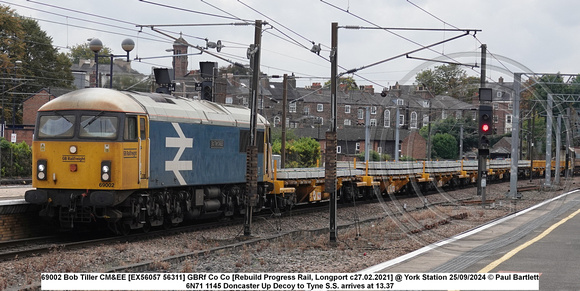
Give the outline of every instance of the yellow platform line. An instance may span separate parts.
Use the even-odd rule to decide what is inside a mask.
[[[539,235],[527,242],[521,245],[509,252],[499,259],[491,263],[484,268],[477,272],[479,273],[488,273],[502,263],[506,261],[516,254],[520,251],[524,249],[543,238],[553,231],[555,229],[575,216],[580,212],[580,208],[578,210],[571,214],[565,218],[554,224]]]

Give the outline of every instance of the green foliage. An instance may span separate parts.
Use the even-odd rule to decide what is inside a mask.
[[[78,63],[82,59],[91,60],[95,60],[95,54],[89,47],[89,43],[85,43],[72,46],[68,55],[68,56],[72,63]],[[103,45],[103,47],[99,53],[99,55],[108,55],[112,54],[112,50],[107,46]],[[100,57],[99,60],[99,64],[110,64],[110,57]]]
[[[431,69],[423,70],[416,75],[416,83],[425,85],[433,95],[446,95],[463,100],[467,98],[471,98],[478,88],[479,80],[474,77],[468,77],[465,71],[459,66],[454,64],[444,65],[436,66],[433,70]]]
[[[359,89],[357,84],[353,77],[349,76],[351,77],[339,77],[338,83],[337,85],[345,84],[345,89],[350,90],[357,90]],[[326,81],[324,85],[326,87],[330,87],[331,83],[330,79],[329,81]]]
[[[241,76],[248,76],[252,75],[252,72],[250,68],[235,66],[230,64],[226,67],[220,67],[219,69],[219,73],[220,75],[227,74],[231,74]]]
[[[0,143],[1,153],[0,157],[1,159],[1,168],[2,178],[9,177],[31,177],[32,173],[32,153],[30,147],[24,142],[14,144],[1,137]]]
[[[471,116],[467,116],[462,119],[457,119],[453,117],[448,118],[443,120],[439,120],[431,124],[431,130],[432,138],[435,133],[448,133],[452,135],[456,140],[460,140],[460,132],[461,124],[463,124],[464,131],[463,138],[463,146],[466,151],[478,147],[478,121],[471,118]],[[419,130],[419,134],[428,141],[428,126],[424,126]],[[433,156],[433,150],[432,152],[432,158]]]
[[[22,60],[25,54],[25,44],[23,41],[25,32],[24,31],[21,24],[20,19],[16,13],[8,6],[0,6],[0,31],[1,35],[0,40],[0,61],[0,67],[3,73],[12,74],[15,70],[15,65],[17,60],[23,61]]]
[[[286,168],[315,167],[321,156],[320,144],[314,138],[305,137],[297,139],[297,138],[293,131],[287,131],[286,154]],[[281,154],[281,130],[277,129],[272,129],[272,150],[274,154]]]
[[[432,154],[435,158],[448,159],[457,159],[458,155],[458,145],[457,141],[454,136],[448,133],[438,133],[433,136]]]
[[[142,92],[151,92],[151,88],[153,84],[153,79],[147,77],[147,79],[140,78],[139,76],[130,74],[115,74],[113,77],[113,88],[120,90],[128,90]]]
[[[52,87],[71,88],[74,78],[71,71],[71,63],[64,53],[59,53],[57,49],[53,47],[51,38],[40,27],[36,21],[29,18],[20,18],[21,24],[25,34],[25,56],[22,60],[23,64],[20,72],[25,76],[34,79],[33,83],[34,87],[27,87],[28,83],[23,86],[28,92],[37,91],[41,88]]]
[[[73,76],[70,69],[71,64],[66,56],[53,47],[51,38],[43,31],[35,20],[19,16],[9,7],[0,5],[0,86],[5,95],[5,103],[16,105],[15,110],[8,106],[2,109],[6,117],[9,121],[15,112],[17,123],[21,123],[20,107],[24,98],[28,97],[28,94],[36,92],[43,88],[54,87],[61,87],[68,88],[72,87]]]
[[[304,137],[297,140],[287,143],[287,155],[288,167],[294,168],[311,167],[315,167],[317,164],[317,160],[320,160],[320,145],[314,138]]]
[[[557,115],[560,114],[566,115],[565,108],[570,107],[572,110],[572,116],[576,116],[576,112],[580,111],[580,102],[575,102],[561,103],[559,94],[580,94],[580,75],[571,78],[565,77],[559,74],[546,74],[534,80],[528,81],[528,86],[532,88],[523,94],[524,98],[522,103],[529,110],[533,109],[532,113],[527,114],[535,116],[534,132],[530,133],[530,118],[523,118],[524,137],[529,135],[533,136],[534,142],[534,153],[542,155],[545,153],[546,143],[546,121],[547,115],[545,111],[545,105],[539,106],[534,106],[534,104],[544,104],[548,98],[548,94],[554,94],[554,123],[555,125]],[[574,132],[573,137],[573,144],[578,144],[580,140],[577,136],[576,131],[578,130],[576,126],[572,126]],[[565,130],[562,130],[562,140],[565,140]],[[524,142],[524,147],[528,153],[527,149],[528,145]]]
[[[369,154],[369,160],[372,161],[383,161],[390,160],[392,159],[390,155],[388,154],[379,154],[378,152],[371,150]],[[364,152],[357,154],[356,158],[361,161],[365,161],[364,156],[365,158],[365,152]]]

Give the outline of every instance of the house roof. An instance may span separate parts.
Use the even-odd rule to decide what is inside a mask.
[[[359,127],[350,127],[337,130],[337,139],[343,141],[365,141],[365,129],[364,125]],[[374,141],[394,141],[396,132],[394,128],[376,127],[371,127],[370,134],[370,139]],[[299,137],[311,137],[317,139],[325,139],[325,136],[328,126],[323,126],[321,127],[302,128],[294,133]],[[405,129],[399,129],[399,139],[402,140],[408,136],[412,131]]]

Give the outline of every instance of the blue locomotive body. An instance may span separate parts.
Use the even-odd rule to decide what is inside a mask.
[[[153,188],[183,186],[190,186],[245,183],[246,179],[246,148],[249,136],[249,128],[244,128],[196,123],[183,123],[160,121],[150,121],[150,145],[151,149],[150,164],[151,168],[149,186]],[[264,173],[263,166],[258,166],[258,181],[262,181]],[[263,165],[263,151],[258,154],[258,165]],[[263,130],[260,130],[258,136],[263,139]]]

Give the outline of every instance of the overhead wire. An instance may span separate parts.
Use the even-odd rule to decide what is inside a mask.
[[[353,13],[348,10],[345,10],[337,6],[327,2],[323,0],[320,1],[336,9],[344,12],[358,19],[380,28],[378,25],[364,18]],[[445,24],[458,29],[457,27],[445,21],[415,4],[410,1],[407,1],[411,4],[426,13]],[[394,32],[384,29],[385,31],[390,33],[403,39],[415,44],[424,47],[421,44]],[[491,56],[495,59],[507,70],[513,72],[492,53],[487,48],[486,51],[490,53]],[[443,53],[441,53],[430,48],[427,48],[431,51],[441,55],[450,59],[456,62],[456,60]],[[477,37],[475,33],[473,36],[476,40],[482,44],[480,40]],[[471,69],[478,74],[481,73],[471,68]],[[491,82],[496,82],[488,77]]]
[[[185,12],[193,13],[201,15],[210,16],[220,18],[229,19],[242,20],[239,18],[237,18],[220,15],[209,13],[193,10],[174,6],[165,4],[157,3],[152,1],[142,0],[138,0],[141,2],[158,6],[168,8]],[[252,22],[249,20],[243,20],[245,21]]]
[[[91,20],[84,18],[80,18],[68,15],[61,14],[28,6],[13,3],[2,0],[0,0],[0,3],[5,3],[10,5],[19,7],[31,10],[62,17],[67,19],[67,23],[60,23],[66,25],[68,30],[69,22],[68,24],[68,19],[72,19],[90,23],[106,26],[123,30],[135,31],[134,26],[132,29],[120,26]],[[158,36],[150,33],[145,33],[151,36],[160,38]],[[77,13],[85,14],[85,12],[79,11]],[[94,14],[86,13],[88,15],[95,16]],[[57,6],[52,5],[51,7],[56,8]],[[124,21],[120,21],[118,22],[127,23]],[[44,21],[46,20],[40,19],[38,19]],[[65,9],[67,8],[62,8]],[[104,18],[106,17],[101,17]],[[68,33],[67,36],[68,38]]]
[[[333,8],[346,13],[362,21],[372,25],[378,28],[382,28],[379,25],[365,18],[360,16],[353,13],[348,10],[345,10],[339,7],[324,0],[320,0],[321,2],[326,4]],[[420,47],[428,49],[438,54],[441,54],[441,53],[430,48],[427,48],[423,45],[409,38],[395,32],[391,30],[384,28],[382,30],[395,36],[414,44]],[[444,57],[445,55],[442,54]],[[453,60],[452,58],[449,59]]]
[[[309,42],[313,44],[314,46],[315,42],[311,40],[298,33],[286,26],[270,17],[245,3],[240,0],[237,1],[249,9],[255,12],[280,26],[289,31]],[[302,44],[279,29],[275,28],[278,31],[293,41],[300,46],[306,49],[310,49]]]
[[[310,40],[302,35],[292,30],[280,23],[272,19],[263,13],[239,0],[237,1],[239,2],[248,8],[257,13],[271,20],[275,23],[290,31],[295,34],[308,41],[313,44],[315,43],[311,40]],[[300,47],[309,50],[311,49],[301,44],[297,41],[281,31],[282,30],[275,28],[277,27],[271,26],[275,29],[291,40],[285,40],[291,43],[294,43]],[[380,86],[382,85],[377,83],[373,81],[372,81],[367,78],[357,74],[353,74],[356,76],[368,82],[376,85]],[[315,54],[318,56],[328,62],[330,62],[330,59],[319,55],[320,54]],[[340,69],[345,69],[345,68],[339,65]],[[278,36],[280,39],[284,39],[282,37]],[[204,2],[203,0],[201,1]]]
[[[152,1],[140,0],[141,2],[168,8],[215,17],[219,17],[229,19],[235,19],[243,21],[247,21],[228,12],[202,0],[202,2],[207,4],[221,11],[230,15],[230,17],[221,15],[192,10],[169,5],[161,4]],[[85,12],[68,8],[60,7],[55,5],[47,4],[32,0],[29,1],[38,4],[73,12],[88,15],[122,23],[136,25],[133,23],[99,15]],[[303,48],[308,49],[308,48],[276,27],[272,27],[284,36],[273,34],[271,34],[281,39],[297,45]],[[304,39],[311,42],[312,41],[293,30],[276,21],[272,21],[275,23]],[[264,14],[241,1],[237,1],[257,13],[272,20]],[[381,86],[381,85],[358,74],[354,75],[375,85]],[[185,36],[207,41],[207,38],[205,38],[189,35]],[[108,24],[102,24],[121,29],[128,29],[122,27]],[[88,28],[76,25],[71,25],[73,27],[96,30],[93,28]],[[40,20],[65,25],[70,25],[53,21],[40,19]],[[96,31],[100,31],[108,33],[119,34],[114,32],[100,29]],[[162,29],[158,29],[168,33],[177,34],[175,32]],[[146,40],[161,41],[163,40],[156,40],[148,38],[142,38]],[[320,57],[328,61],[328,58]],[[88,21],[94,23],[99,23],[94,21]],[[79,19],[73,17],[70,19]],[[224,41],[222,42],[226,43],[229,41]],[[58,14],[54,14],[56,15],[65,16]],[[0,1],[1,2],[7,2],[5,1]],[[127,35],[125,34],[120,34],[121,35]]]
[[[273,25],[269,24],[273,29],[281,33],[283,36],[277,35],[268,31],[265,32],[273,36],[278,38],[289,43],[310,51],[310,48],[303,45]],[[263,13],[252,7],[240,1],[239,2],[243,5],[253,11],[265,17],[275,23],[289,30],[305,39],[309,41],[309,40],[301,35],[269,17]],[[220,11],[229,15],[234,18],[239,20],[243,20],[243,19],[218,7],[206,2],[208,1],[201,0],[201,2],[206,4]],[[283,71],[289,71],[286,69],[278,68],[271,66],[262,63],[261,66],[268,68],[275,69]],[[325,60],[329,62],[329,59],[322,57]],[[261,48],[265,51],[269,51],[263,48]],[[285,37],[289,39],[285,39]]]
[[[429,15],[437,20],[441,22],[445,25],[448,25],[452,27],[457,28],[457,27],[445,21],[439,17],[438,17],[432,13],[426,10],[409,0],[406,1],[413,6]],[[486,47],[486,52],[490,54],[492,58],[499,62],[505,69],[513,74],[514,72],[511,70],[500,60]],[[484,45],[483,44],[476,35],[473,35],[474,39],[482,45]],[[490,79],[493,83],[497,83],[494,80],[489,77],[486,79]],[[481,73],[479,72],[478,72],[472,68],[476,73]]]
[[[109,20],[131,25],[137,27],[138,24],[95,14],[82,11],[39,2],[31,0],[29,2],[47,6],[52,8],[59,9],[103,19]],[[56,21],[37,18],[34,18],[37,20],[52,23],[73,27],[112,34],[131,37],[132,35],[100,29],[86,27],[78,25],[73,25],[68,23],[64,23]],[[155,37],[156,39],[138,36],[142,39],[150,41],[162,42],[167,43],[168,41],[162,37],[148,32],[143,32],[142,29],[135,32],[139,34],[141,33]],[[79,20],[111,27],[118,29],[122,29],[132,31],[137,29],[130,29],[115,25],[94,21],[72,17],[73,18]],[[59,16],[66,17],[65,15],[28,7],[23,5],[18,5],[18,6],[34,10]],[[185,34],[186,37],[207,41],[207,38]],[[157,29],[169,34],[177,34],[179,33],[163,29]],[[150,1],[141,1],[143,2],[153,4],[157,4]],[[0,0],[0,2],[11,4],[10,2]],[[186,9],[186,11],[191,12],[191,11]]]

